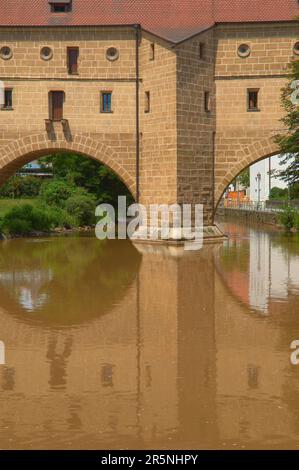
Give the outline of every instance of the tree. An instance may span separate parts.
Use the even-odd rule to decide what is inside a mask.
[[[269,199],[274,200],[282,200],[280,199],[286,200],[288,196],[288,189],[286,188],[273,187],[270,192]]]
[[[250,186],[250,172],[249,168],[247,168],[240,174],[238,178],[239,178],[239,183],[242,187],[247,188]]]
[[[242,189],[248,189],[246,188],[250,187],[250,173],[249,168],[247,168],[239,174],[239,176],[233,180],[231,184],[233,185],[234,189],[234,191],[237,191],[240,186],[241,186]]]
[[[66,181],[72,186],[78,186],[83,188],[95,196],[97,203],[107,202],[116,206],[118,196],[122,195],[127,196],[128,205],[133,201],[131,194],[123,182],[106,166],[96,161],[78,154],[68,153],[58,153],[53,155],[41,158],[41,163],[51,163],[53,171],[53,175],[54,179],[58,179]]]
[[[281,164],[287,164],[287,168],[284,170],[278,170],[278,175],[286,182],[290,185],[292,185],[299,182],[299,60],[294,60],[289,65],[289,83],[282,90],[281,98],[282,104],[286,114],[281,121],[282,121],[286,128],[286,134],[277,136],[276,140],[279,145],[280,150],[283,155],[281,158]]]

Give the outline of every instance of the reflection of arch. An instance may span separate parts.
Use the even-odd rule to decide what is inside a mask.
[[[24,241],[9,243],[1,247],[0,292],[0,316],[2,311],[20,318],[23,323],[27,322],[40,325],[65,325],[86,324],[111,312],[116,305],[120,305],[133,284],[140,267],[141,256],[133,245],[126,241],[116,244],[112,241],[100,242],[95,238],[91,237],[68,238],[55,237],[50,239],[37,240],[33,243]],[[32,291],[37,291],[45,300],[32,309],[19,300],[22,289],[32,284]],[[50,277],[40,275],[30,277],[30,271],[36,272],[51,271]],[[93,299],[86,309],[86,299]],[[25,267],[25,275],[22,275]]]
[[[228,169],[224,177],[222,177],[218,185],[216,183],[215,192],[215,207],[216,209],[226,189],[231,183],[241,172],[254,163],[260,160],[270,157],[279,153],[279,149],[278,145],[274,141],[272,137],[254,143],[240,150],[240,156],[237,163]],[[217,162],[216,167],[217,169]]]
[[[124,183],[135,197],[135,180],[124,167],[120,163],[120,159],[116,151],[100,141],[78,134],[73,135],[71,141],[67,141],[62,133],[57,133],[57,137],[55,141],[49,140],[46,134],[42,133],[27,136],[11,142],[0,148],[0,185],[6,181],[11,176],[21,167],[33,160],[48,154],[52,151],[57,152],[61,152],[66,151],[81,154],[98,161],[104,164],[112,170]]]

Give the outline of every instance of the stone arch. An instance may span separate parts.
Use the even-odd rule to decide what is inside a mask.
[[[271,138],[267,138],[249,145],[241,150],[239,158],[237,163],[233,164],[227,171],[224,177],[215,180],[215,211],[226,189],[231,182],[243,171],[251,165],[256,162],[264,159],[270,157],[279,153],[279,149],[278,145],[274,141],[272,136]],[[217,168],[217,161],[216,163],[216,170]]]
[[[67,141],[62,133],[56,133],[56,140],[50,140],[46,134],[34,134],[12,141],[0,148],[0,186],[21,167],[33,160],[47,154],[52,151],[56,152],[61,151],[74,152],[98,161],[108,167],[122,180],[134,197],[136,196],[136,184],[135,179],[121,163],[118,153],[108,145],[92,138],[79,134],[73,135],[71,141]]]

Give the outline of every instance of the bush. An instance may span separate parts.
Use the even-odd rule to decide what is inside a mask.
[[[60,180],[55,180],[50,182],[42,184],[39,196],[41,201],[50,206],[64,207],[66,200],[77,190],[73,186],[64,181]]]
[[[95,197],[90,194],[86,193],[85,194],[81,193],[82,194],[75,194],[66,200],[66,209],[68,213],[76,218],[80,226],[91,225],[95,223],[95,212],[96,202]]]
[[[64,228],[69,229],[80,226],[79,225],[78,220],[64,209],[57,207],[49,207],[45,206],[45,210],[49,217],[51,221],[51,227],[52,229],[59,228]]]
[[[287,206],[282,212],[280,216],[281,222],[288,231],[290,231],[293,227],[294,229],[296,218],[296,210],[293,208],[289,206]]]
[[[295,217],[295,221],[294,225],[298,232],[299,230],[299,212],[297,211],[296,210]]]
[[[29,204],[26,204],[21,206],[10,209],[3,217],[1,225],[1,229],[6,233],[14,235],[26,235],[36,231],[41,232],[48,232],[51,227],[51,221],[49,215],[44,211]]]
[[[280,200],[287,200],[288,196],[288,189],[286,188],[273,187],[270,192],[269,199]]]
[[[14,176],[8,180],[0,190],[0,197],[5,198],[33,198],[38,196],[42,184],[42,180],[34,176]]]

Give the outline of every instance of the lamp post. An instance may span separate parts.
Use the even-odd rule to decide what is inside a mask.
[[[257,175],[258,191],[258,204],[257,208],[259,209],[260,208],[260,204],[261,188],[261,175],[260,171]]]

